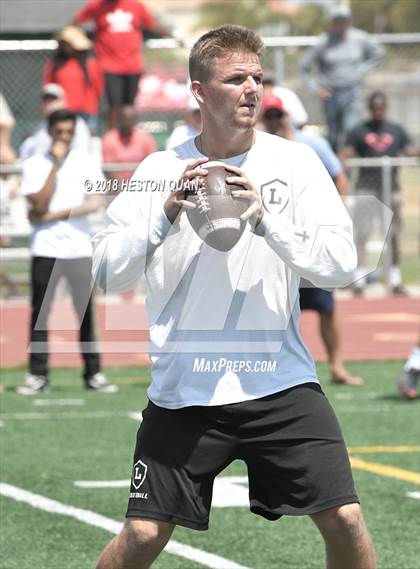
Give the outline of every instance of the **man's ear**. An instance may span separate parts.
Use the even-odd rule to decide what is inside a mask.
[[[195,80],[191,82],[190,89],[192,93],[195,98],[199,103],[203,103],[204,101],[204,97],[203,86],[202,82],[198,81],[199,80]]]

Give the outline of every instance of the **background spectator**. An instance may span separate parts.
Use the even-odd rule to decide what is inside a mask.
[[[120,109],[117,127],[110,130],[102,137],[102,154],[104,163],[133,163],[137,165],[145,159],[148,155],[157,150],[155,139],[151,134],[137,127],[137,115],[132,106],[125,106]],[[132,170],[119,170],[111,173],[110,177],[120,180],[129,180],[133,172]]]
[[[361,30],[351,27],[351,11],[346,5],[338,5],[331,10],[330,29],[328,33],[320,37],[319,42],[305,53],[300,64],[301,71],[310,89],[319,95],[323,103],[324,111],[328,127],[328,137],[335,152],[343,145],[345,135],[360,121],[362,110],[362,101],[361,84],[367,73],[379,64],[384,54],[382,47],[367,33]],[[318,75],[312,79],[311,72],[314,66]]]
[[[201,132],[202,124],[200,109],[196,99],[191,95],[188,100],[186,111],[183,118],[184,123],[176,127],[169,136],[166,143],[166,149],[171,149],[187,140],[196,136]]]
[[[398,379],[398,385],[399,391],[403,394],[405,398],[412,400],[417,398],[417,387],[420,376],[420,338],[417,345],[413,347],[408,358],[403,367],[403,369]]]
[[[3,163],[9,163],[15,159],[16,155],[11,143],[11,134],[15,125],[15,120],[7,102],[1,91],[0,93],[0,158]]]
[[[41,91],[40,108],[40,112],[42,119],[34,134],[25,139],[19,150],[19,155],[21,160],[25,160],[35,154],[42,154],[47,152],[51,145],[51,138],[48,132],[47,120],[50,114],[54,111],[67,108],[67,103],[65,93],[62,87],[56,84],[51,83],[43,86]],[[76,124],[75,133],[71,143],[71,149],[77,149],[84,153],[91,153],[93,149],[91,136],[88,126],[81,117],[76,117]]]
[[[387,101],[384,92],[374,92],[369,97],[367,103],[370,115],[369,119],[361,123],[349,133],[341,157],[344,162],[352,156],[356,156],[369,158],[387,156],[395,157],[402,154],[408,156],[420,156],[420,149],[413,147],[409,136],[399,124],[386,120]],[[355,221],[355,238],[358,255],[358,267],[354,289],[355,294],[362,294],[366,283],[366,276],[368,271],[366,267],[366,244],[373,229],[375,217],[382,221],[380,205],[383,201],[382,188],[382,167],[361,167],[356,185],[356,195],[368,195],[378,198],[378,202],[369,202],[373,205],[369,208],[367,202],[356,201],[354,217]],[[402,200],[397,167],[392,167],[392,195],[391,204],[385,204],[391,207],[393,215],[390,231],[391,243],[391,256],[390,281],[391,291],[395,294],[405,294],[401,279],[400,260],[401,204]]]
[[[4,233],[5,227],[11,223],[11,218],[12,214],[11,209],[12,203],[19,193],[19,179],[18,175],[5,173],[0,175],[0,225],[2,229],[0,236],[0,247],[8,247],[12,244],[10,237]],[[16,155],[11,144],[11,134],[15,124],[15,120],[3,95],[0,92],[0,165],[12,165],[16,160]],[[5,271],[1,269],[0,274],[0,284],[6,288],[5,294],[7,297],[18,294],[18,287]]]
[[[159,36],[167,36],[171,35],[155,20],[152,14],[143,3],[137,0],[90,0],[75,16],[74,23],[79,24],[92,20],[95,24],[95,51],[102,69],[105,75],[105,86],[109,107],[108,119],[110,128],[116,125],[119,108],[124,105],[132,105],[137,93],[139,79],[143,70],[143,60],[141,50],[143,42],[143,30],[147,30]]]
[[[327,353],[332,383],[358,386],[363,384],[363,380],[359,377],[353,375],[345,368],[342,357],[338,318],[336,314],[333,292],[314,287],[309,281],[301,279],[300,290],[300,304],[301,310],[314,310],[319,313],[320,321],[320,333]],[[348,182],[347,177],[339,160],[332,150],[327,140],[317,135],[309,134],[294,128],[291,118],[287,112],[283,103],[278,97],[268,96],[263,99],[263,121],[267,132],[308,145],[316,152],[334,181],[338,192],[342,196],[346,195]]]
[[[67,108],[86,120],[92,131],[96,131],[100,99],[103,92],[103,76],[97,60],[89,55],[89,51],[92,45],[83,30],[75,26],[68,26],[55,36],[59,45],[52,58],[47,63],[44,70],[43,84],[55,83],[61,86],[66,94]]]
[[[271,75],[265,75],[263,79],[264,96],[270,96],[272,95],[278,97],[281,101],[287,114],[288,114],[293,125],[297,128],[304,126],[308,121],[308,115],[298,95],[292,90],[283,86],[276,86],[274,79]]]
[[[74,135],[76,118],[75,114],[67,110],[57,110],[48,117],[48,127],[52,142],[48,154],[34,155],[23,163],[22,192],[26,197],[30,208],[29,216],[33,226],[30,245],[32,258],[31,266],[32,312],[30,330],[29,372],[26,376],[25,384],[17,389],[19,394],[26,395],[36,394],[48,388],[48,317],[57,282],[63,275],[68,280],[74,305],[80,322],[80,338],[84,367],[83,377],[86,388],[106,392],[116,391],[116,387],[107,382],[100,369],[100,359],[96,345],[94,316],[91,295],[91,233],[87,215],[100,207],[100,195],[93,193],[85,194],[85,181],[90,180],[95,188],[95,182],[103,177],[99,162],[71,148],[71,140]]]

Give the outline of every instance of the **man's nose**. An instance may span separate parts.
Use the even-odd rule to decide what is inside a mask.
[[[258,89],[258,85],[255,80],[252,76],[248,76],[246,83],[245,89],[247,93],[256,93]]]

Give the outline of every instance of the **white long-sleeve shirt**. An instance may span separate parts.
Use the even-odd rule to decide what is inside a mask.
[[[148,287],[146,304],[150,329],[150,353],[152,361],[152,382],[147,395],[156,404],[170,409],[193,405],[220,405],[262,397],[310,381],[317,381],[314,363],[300,336],[298,291],[300,276],[320,287],[342,286],[349,282],[357,262],[352,236],[352,223],[327,172],[314,152],[305,146],[256,130],[256,142],[247,153],[223,161],[240,166],[261,194],[266,215],[253,233],[249,223],[239,241],[230,252],[217,251],[204,244],[191,227],[184,212],[172,226],[163,212],[163,203],[190,159],[201,157],[192,139],[169,151],[155,153],[145,159],[134,174],[131,184],[132,191],[125,191],[113,201],[107,212],[105,230],[94,237],[94,271],[102,287],[109,291],[120,291],[133,287],[144,272]]]

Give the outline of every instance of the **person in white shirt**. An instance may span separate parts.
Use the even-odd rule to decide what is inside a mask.
[[[66,108],[66,97],[63,89],[59,84],[50,83],[43,86],[41,92],[40,113],[43,120],[38,126],[33,135],[26,138],[22,143],[19,149],[19,157],[22,161],[27,159],[36,154],[40,154],[48,152],[52,142],[49,134],[47,121],[50,114],[57,110]],[[81,117],[77,117],[75,131],[71,146],[72,149],[76,149],[84,153],[91,153],[94,151],[93,142],[87,123]]]
[[[26,198],[30,208],[29,217],[33,227],[30,244],[32,258],[31,267],[32,309],[30,329],[29,368],[24,384],[17,389],[19,394],[30,395],[44,391],[49,387],[48,372],[48,316],[58,280],[63,276],[68,280],[73,301],[80,324],[80,339],[84,368],[83,380],[87,389],[105,392],[116,392],[116,386],[109,384],[101,372],[100,359],[96,343],[93,307],[91,296],[91,272],[92,258],[91,231],[87,216],[101,206],[99,193],[86,193],[86,182],[91,183],[93,187],[103,179],[100,163],[70,147],[75,132],[76,114],[67,110],[56,110],[48,117],[48,132],[53,142],[47,154],[36,154],[22,164],[22,193]]]
[[[351,221],[325,168],[310,147],[255,130],[262,95],[261,38],[248,28],[226,24],[203,35],[193,46],[189,62],[192,92],[199,104],[203,121],[202,134],[171,150],[152,154],[143,161],[130,182],[134,191],[121,192],[106,212],[106,228],[94,237],[94,274],[105,291],[130,289],[144,273],[148,284],[147,309],[150,328],[150,351],[152,362],[152,382],[148,392],[149,399],[137,437],[126,522],[120,534],[111,541],[100,556],[96,569],[121,569],[129,567],[149,567],[167,543],[176,524],[199,530],[207,530],[214,477],[236,458],[247,462],[251,511],[272,521],[284,515],[310,515],[326,542],[328,567],[375,568],[374,552],[355,491],[345,445],[335,416],[319,385],[313,360],[300,337],[298,291],[301,276],[318,286],[334,287],[350,282],[356,263]],[[236,245],[225,253],[205,245],[190,226],[184,210],[193,207],[184,188],[197,176],[207,176],[207,160],[222,160],[229,175],[226,182],[244,187],[232,191],[232,197],[248,201],[248,209],[240,216],[248,225]],[[145,191],[157,183],[162,191]]]
[[[187,140],[196,136],[200,133],[202,126],[201,114],[199,106],[195,98],[191,95],[188,100],[187,107],[184,117],[184,123],[174,128],[171,134],[166,141],[166,149],[169,150],[181,144]]]

